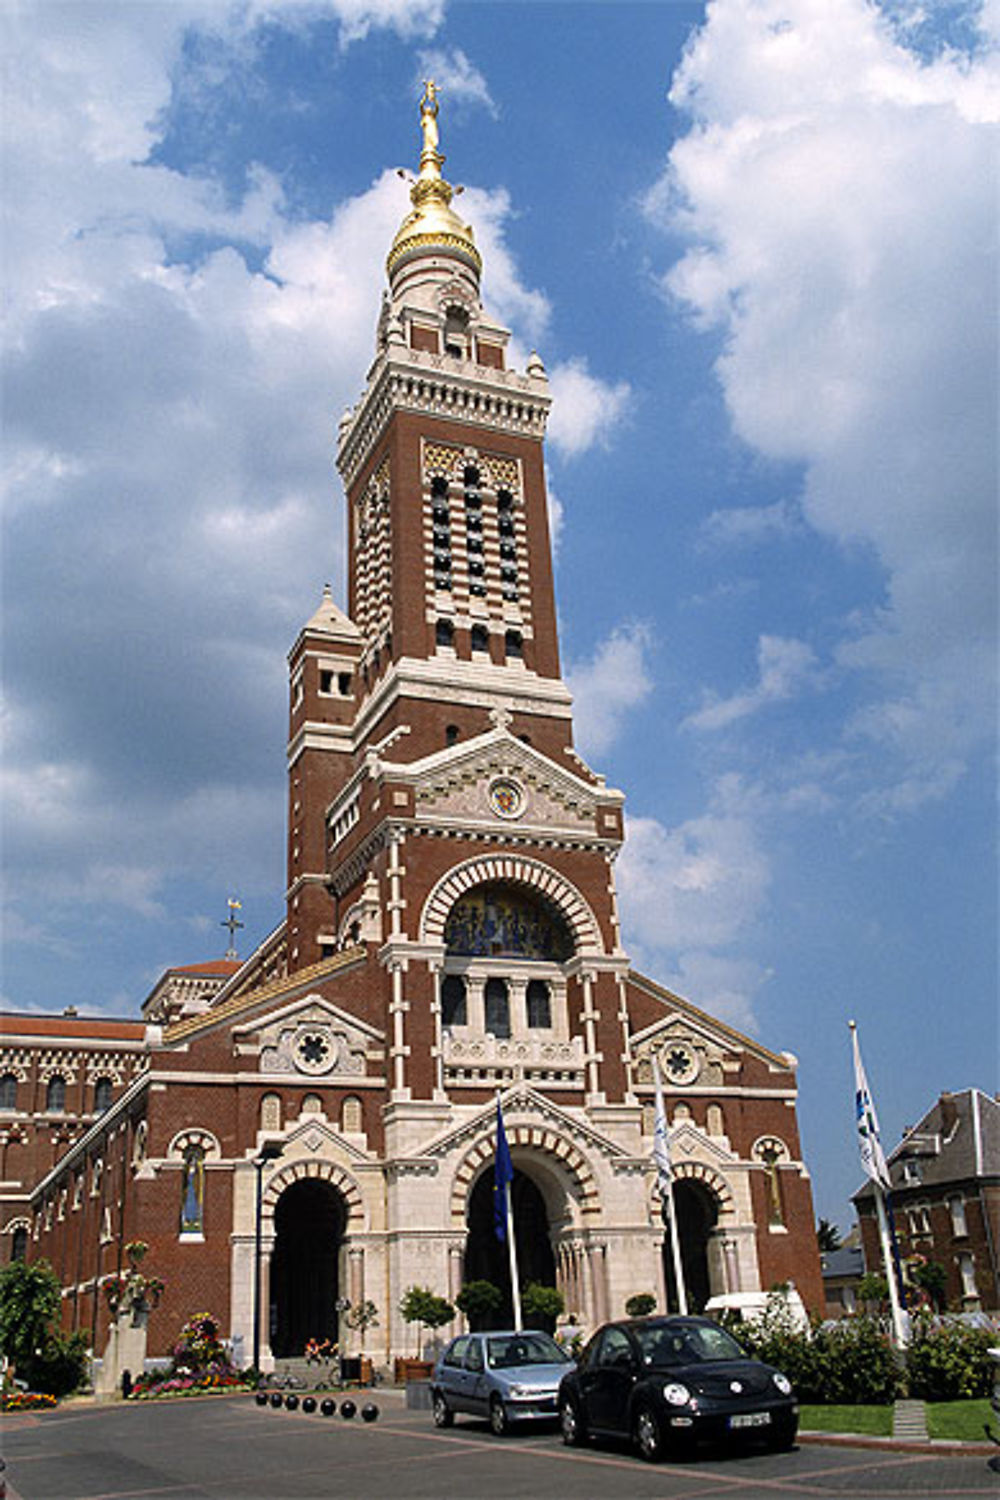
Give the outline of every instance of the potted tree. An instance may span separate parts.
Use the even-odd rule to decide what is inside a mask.
[[[433,1371],[433,1361],[422,1358],[423,1345],[420,1331],[425,1327],[433,1329],[443,1326],[455,1318],[455,1309],[451,1303],[424,1287],[412,1286],[407,1291],[400,1304],[400,1311],[405,1321],[418,1324],[417,1355],[414,1359],[405,1358],[396,1361],[396,1378],[405,1382],[418,1379],[429,1379]]]
[[[503,1301],[503,1295],[500,1289],[492,1282],[482,1279],[475,1279],[464,1284],[456,1298],[456,1305],[465,1316],[471,1329],[476,1332],[496,1326],[494,1321]]]

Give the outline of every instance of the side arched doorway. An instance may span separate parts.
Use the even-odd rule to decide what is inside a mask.
[[[709,1241],[718,1219],[718,1204],[713,1194],[701,1183],[681,1180],[674,1183],[673,1194],[681,1247],[681,1259],[689,1312],[701,1312],[712,1294],[708,1251]],[[663,1264],[670,1308],[675,1312],[679,1306],[668,1230],[663,1237]]]
[[[512,1327],[513,1315],[508,1244],[496,1237],[494,1218],[494,1174],[489,1168],[480,1175],[470,1194],[467,1222],[468,1231],[464,1261],[464,1281],[485,1280],[498,1287],[505,1298],[496,1314],[487,1321],[474,1321],[474,1327]],[[529,1175],[516,1168],[510,1190],[515,1233],[519,1281],[522,1288],[530,1282],[555,1287],[556,1271],[548,1213],[542,1192]]]
[[[274,1211],[275,1239],[270,1271],[270,1346],[276,1358],[300,1357],[309,1339],[337,1339],[338,1333],[339,1262],[347,1215],[343,1197],[330,1183],[312,1177],[292,1183],[280,1196]]]

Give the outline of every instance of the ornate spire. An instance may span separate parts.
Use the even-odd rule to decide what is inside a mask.
[[[454,190],[440,172],[446,158],[439,150],[438,109],[439,90],[433,80],[427,80],[420,103],[422,142],[418,177],[412,182],[410,195],[413,208],[404,220],[393,242],[387,261],[387,269],[391,278],[404,262],[411,260],[415,253],[445,253],[460,259],[473,270],[477,278],[481,270],[481,258],[476,247],[472,227],[464,223],[451,206]]]

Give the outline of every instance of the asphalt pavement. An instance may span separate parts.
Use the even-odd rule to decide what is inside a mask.
[[[407,1410],[400,1392],[389,1390],[357,1398],[375,1400],[381,1411],[375,1423],[258,1407],[248,1395],[100,1406],[72,1403],[49,1413],[5,1417],[2,1449],[7,1462],[8,1500],[444,1500],[515,1500],[606,1500],[705,1500],[732,1495],[733,1500],[765,1500],[850,1496],[855,1500],[879,1497],[997,1497],[1000,1478],[986,1451],[902,1449],[887,1442],[873,1446],[805,1441],[788,1454],[706,1455],[691,1461],[646,1465],[624,1448],[565,1449],[554,1427],[535,1428],[496,1440],[485,1424],[462,1418],[448,1431],[435,1430],[428,1412]]]

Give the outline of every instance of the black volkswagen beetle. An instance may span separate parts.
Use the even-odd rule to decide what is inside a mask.
[[[798,1406],[790,1381],[783,1373],[749,1357],[731,1335],[707,1317],[651,1317],[606,1324],[590,1338],[574,1370],[560,1381],[558,1404],[563,1441],[569,1445],[581,1444],[591,1437],[630,1438],[643,1458],[653,1463],[667,1453],[682,1453],[701,1441],[727,1443],[757,1439],[776,1451],[792,1447],[798,1427]]]

